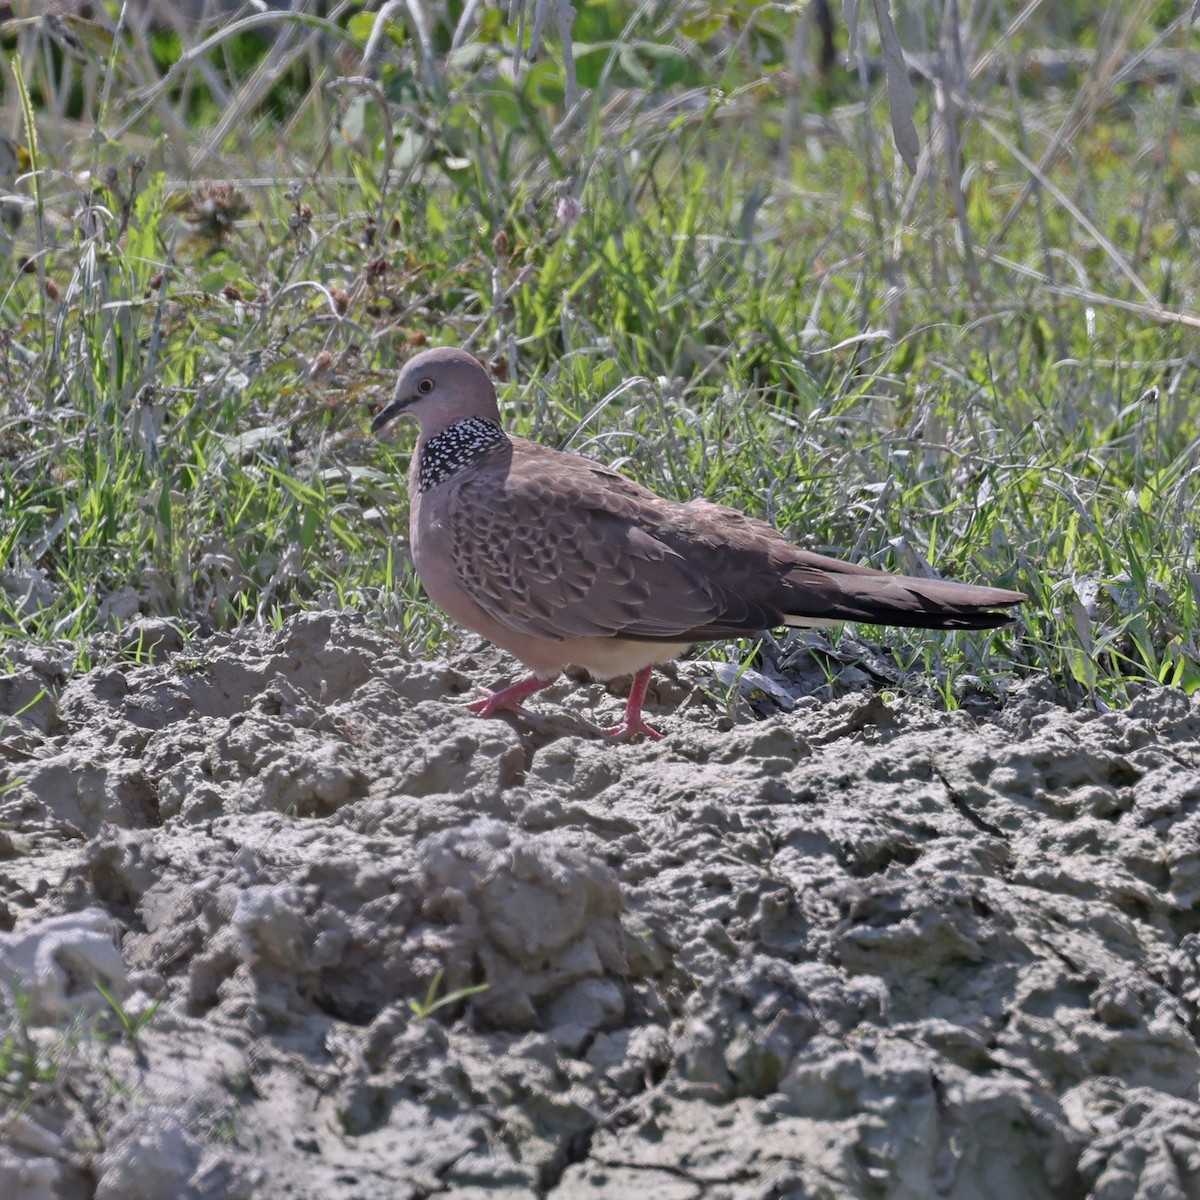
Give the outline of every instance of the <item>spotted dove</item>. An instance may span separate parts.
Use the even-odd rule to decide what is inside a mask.
[[[532,672],[526,679],[482,696],[469,707],[483,716],[514,708],[573,664],[602,679],[633,673],[624,720],[605,734],[614,739],[662,736],[643,719],[642,709],[652,666],[675,657],[695,642],[741,636],[780,626],[813,626],[845,621],[944,629],[996,627],[1013,619],[1005,610],[1026,599],[1020,592],[894,574],[797,549],[767,523],[704,500],[674,502],[589,459],[507,435],[500,425],[496,394],[487,372],[472,355],[451,347],[419,352],[400,371],[393,398],[371,423],[377,434],[403,413],[420,423],[409,481],[411,550],[418,575],[429,597],[456,621],[514,655]]]

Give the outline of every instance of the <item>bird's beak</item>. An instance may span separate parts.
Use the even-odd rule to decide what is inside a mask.
[[[373,435],[377,435],[388,425],[404,412],[411,402],[411,397],[398,395],[372,419],[371,430]]]

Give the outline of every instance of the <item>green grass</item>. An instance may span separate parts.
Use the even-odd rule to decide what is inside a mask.
[[[76,1055],[80,1035],[77,1027],[73,1025],[56,1032],[48,1038],[35,1033],[27,997],[18,994],[0,1005],[0,1119],[18,1115],[52,1091],[60,1077],[60,1073]]]
[[[440,1009],[454,1005],[469,997],[488,991],[490,984],[478,984],[457,989],[439,996],[438,993],[443,981],[443,972],[439,970],[430,982],[423,999],[409,998],[406,1002],[410,1010],[419,1021],[427,1019]]]
[[[340,7],[327,22],[287,17],[151,36],[123,29],[101,58],[64,56],[36,20],[0,30],[25,85],[5,90],[8,124],[34,160],[18,184],[26,215],[0,265],[0,549],[0,640],[70,640],[87,666],[96,634],[136,613],[170,615],[201,630],[279,619],[302,607],[354,605],[390,622],[419,654],[434,651],[455,633],[422,599],[407,558],[403,478],[412,437],[379,446],[366,435],[369,412],[414,344],[464,341],[508,370],[502,396],[512,430],[597,456],[671,496],[702,494],[767,517],[803,545],[902,570],[927,561],[946,576],[1021,588],[1031,596],[1016,627],[977,637],[880,633],[904,666],[926,671],[949,702],[958,676],[1047,672],[1069,693],[1119,703],[1134,680],[1200,687],[1197,629],[1197,319],[1200,140],[1193,79],[1127,82],[1116,69],[1084,65],[1063,88],[1018,65],[1026,51],[1084,46],[1116,64],[1188,46],[1188,27],[1170,5],[1116,4],[1098,25],[1083,4],[1059,6],[1008,33],[972,8],[964,34],[966,69],[994,55],[970,85],[961,128],[962,167],[935,153],[911,176],[893,152],[883,79],[843,70],[821,80],[794,51],[794,16],[748,1],[720,8],[603,0],[581,7],[574,35],[581,105],[564,110],[565,66],[557,38],[512,81],[513,29],[488,5],[451,53],[460,6],[431,5],[427,51],[407,25],[384,34],[367,83],[360,59],[374,16]],[[909,20],[900,35],[916,50],[936,45],[938,30]],[[918,84],[917,128],[929,146],[931,89]],[[579,198],[578,221],[559,220],[562,195]]]

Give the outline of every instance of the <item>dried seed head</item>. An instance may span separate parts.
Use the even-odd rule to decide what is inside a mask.
[[[581,202],[573,195],[563,194],[558,197],[555,208],[555,216],[558,222],[566,228],[570,228],[581,218],[583,211]]]
[[[243,195],[229,182],[208,181],[201,184],[181,200],[177,200],[174,205],[198,235],[220,241],[232,229],[236,221],[249,212],[249,206]]]
[[[317,380],[323,377],[329,370],[333,362],[333,354],[328,350],[322,350],[312,359],[309,369],[309,380]]]
[[[97,240],[103,237],[105,233],[104,221],[100,210],[92,205],[87,205],[79,210],[76,216],[76,223],[83,237],[88,240]]]
[[[311,224],[313,213],[311,206],[304,204],[297,206],[289,216],[289,228],[292,235],[297,235]]]

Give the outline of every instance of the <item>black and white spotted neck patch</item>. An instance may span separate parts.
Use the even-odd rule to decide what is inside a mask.
[[[418,488],[421,493],[443,482],[458,471],[469,465],[484,452],[507,440],[507,436],[497,423],[483,418],[471,417],[456,422],[431,438],[422,451],[418,471]]]

